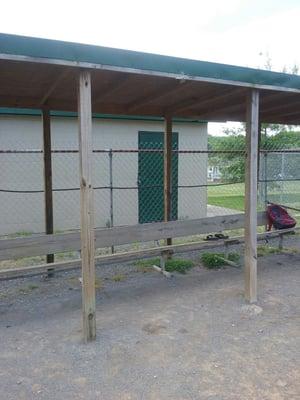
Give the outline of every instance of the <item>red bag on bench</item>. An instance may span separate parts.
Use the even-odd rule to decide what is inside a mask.
[[[282,207],[276,204],[270,203],[267,207],[268,229],[268,231],[270,231],[273,225],[275,229],[285,229],[292,228],[296,225],[296,221],[293,217],[289,215],[285,208]]]

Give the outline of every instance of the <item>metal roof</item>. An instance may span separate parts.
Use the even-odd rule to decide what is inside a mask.
[[[260,93],[260,122],[291,124],[300,124],[300,76],[221,64],[165,56],[82,44],[4,34],[0,34],[0,107],[40,109],[45,107],[58,111],[77,111],[77,93],[78,71],[83,68],[87,68],[91,71],[92,81],[92,108],[94,113],[137,117],[163,117],[167,115],[178,118],[188,118],[204,121],[245,121],[246,109],[246,96],[251,88],[257,88]]]
[[[251,85],[293,89],[300,90],[300,76],[263,70],[188,59],[160,55],[91,45],[69,42],[5,34],[0,34],[0,54],[4,55],[33,57],[40,59],[61,61],[61,64],[67,63],[76,64],[93,64],[94,66],[113,67],[124,69],[148,71],[178,76],[200,78],[224,81],[237,82]]]

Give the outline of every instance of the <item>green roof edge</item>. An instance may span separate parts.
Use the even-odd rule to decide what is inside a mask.
[[[223,64],[160,55],[84,44],[23,36],[0,33],[0,53],[18,56],[26,56],[38,58],[67,61],[77,63],[88,63],[114,67],[136,69],[134,70],[155,71],[158,73],[173,74],[180,76],[238,82],[247,84],[300,90],[300,76],[289,74]]]
[[[161,117],[151,116],[133,116],[125,115],[105,114],[93,113],[93,118],[98,119],[123,120],[148,121],[157,121],[159,122],[165,120]],[[14,108],[10,108],[0,107],[0,115],[19,115],[34,116],[38,116],[42,115],[42,111],[38,109]],[[77,112],[54,111],[50,111],[50,115],[54,117],[77,117]],[[198,119],[178,118],[173,118],[173,122],[178,123],[206,123],[206,121],[196,120]]]

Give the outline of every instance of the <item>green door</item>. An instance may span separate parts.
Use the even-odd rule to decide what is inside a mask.
[[[139,210],[139,223],[163,221],[164,217],[164,200],[163,181],[164,173],[163,151],[157,152],[139,152],[138,165],[138,188]],[[164,136],[163,132],[145,132],[143,131],[139,133],[139,150],[155,149],[156,150],[163,150],[164,144]],[[176,221],[178,212],[178,154],[172,154],[172,194],[171,199],[172,219]],[[173,150],[178,150],[178,133],[172,133],[172,142]]]

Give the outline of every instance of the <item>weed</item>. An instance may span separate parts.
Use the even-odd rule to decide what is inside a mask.
[[[270,246],[264,245],[258,245],[257,248],[257,256],[260,257],[261,257],[273,254],[280,254],[282,251],[277,247]]]
[[[95,287],[96,291],[98,288],[98,290],[103,288],[103,282],[101,278],[96,277],[95,280]]]
[[[171,272],[178,272],[184,274],[185,274],[187,270],[191,269],[194,265],[193,261],[185,259],[167,259],[166,262],[165,267],[166,271]],[[135,263],[139,268],[142,272],[146,272],[154,265],[160,266],[160,259],[158,258],[153,258],[155,259],[139,260]]]
[[[33,235],[33,232],[27,231],[18,231],[12,234],[9,234],[8,237],[14,238],[23,237],[27,237]]]
[[[170,259],[166,261],[166,265],[165,267],[166,271],[171,272],[178,272],[182,274],[185,274],[187,270],[191,269],[194,265],[193,261],[185,259]]]
[[[201,255],[201,261],[207,269],[218,269],[226,265],[226,262],[219,257],[226,258],[225,254],[223,253],[210,253],[206,252]],[[233,262],[238,263],[240,259],[240,255],[235,252],[233,252],[228,254],[228,260],[232,261]]]
[[[299,250],[295,248],[284,248],[280,249],[277,247],[270,246],[266,245],[258,245],[257,248],[257,253],[258,257],[261,257],[269,255],[278,254],[295,254],[299,252]]]
[[[116,282],[124,281],[126,278],[124,274],[115,274],[112,278],[113,281]]]
[[[34,290],[38,288],[39,286],[35,284],[30,284],[25,287],[20,288],[19,291],[19,292],[23,294],[27,294]]]

